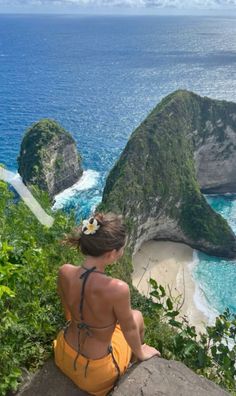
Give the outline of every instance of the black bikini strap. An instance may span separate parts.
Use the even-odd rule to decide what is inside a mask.
[[[85,323],[79,323],[77,324],[78,332],[78,349],[77,354],[74,361],[74,370],[76,370],[76,366],[77,360],[80,354],[81,347],[84,343],[86,337],[92,335],[90,330],[90,326]],[[83,315],[83,311],[84,291],[86,282],[91,272],[97,272],[105,275],[104,272],[98,271],[96,271],[96,266],[93,267],[89,269],[83,266],[81,267],[87,270],[80,276],[80,279],[83,279],[82,289],[81,293],[80,308],[79,306],[80,317],[83,321],[84,318]],[[81,334],[80,330],[86,330],[86,333],[81,346],[80,338]],[[87,370],[89,362],[89,359],[85,368],[85,377],[87,374]]]
[[[91,333],[89,327],[84,323],[80,323],[82,324],[77,324],[78,332],[78,347],[77,354],[74,361],[74,370],[76,370],[76,363],[79,356],[80,355],[81,347],[83,347],[85,340],[87,336],[91,336]],[[86,329],[87,330],[82,341],[81,343],[81,334],[80,330],[82,329]],[[87,372],[87,368],[86,366],[86,370]]]
[[[118,375],[113,385],[113,389],[114,389],[118,382],[121,376],[121,374],[119,366],[115,358],[113,352],[113,348],[111,344],[108,348],[108,350],[111,354],[113,361],[114,364],[117,370]]]
[[[80,334],[78,331],[78,349],[77,354],[74,360],[74,370],[76,370],[76,366],[77,360],[80,354]]]
[[[87,363],[85,367],[84,376],[87,377],[87,372],[88,366],[90,362],[89,358],[87,361]]]
[[[83,311],[82,313],[83,307],[84,293],[85,285],[89,275],[90,275],[90,273],[94,271],[96,268],[96,266],[92,267],[91,269],[87,269],[87,271],[86,271],[80,276],[80,280],[81,279],[85,278],[84,279],[82,287],[81,295],[80,308],[79,307],[80,316],[82,320],[84,319],[83,316]]]
[[[105,273],[100,271],[96,270],[96,266],[93,267],[89,269],[85,267],[81,267],[87,270],[80,276],[80,279],[84,279],[82,287],[81,296],[79,312],[80,312],[80,316],[82,320],[84,319],[83,314],[83,309],[84,293],[85,285],[89,275],[93,272],[100,273],[105,275]]]

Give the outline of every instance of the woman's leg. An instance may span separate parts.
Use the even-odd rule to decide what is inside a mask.
[[[143,345],[144,339],[144,333],[145,329],[143,317],[142,313],[138,310],[132,310],[134,318],[134,319],[136,322],[137,323],[140,335],[141,342]]]
[[[144,343],[144,335],[145,329],[143,317],[142,313],[138,310],[132,310],[135,322],[137,323],[140,335],[140,339],[142,344]],[[132,353],[131,362],[131,363],[137,360],[136,356]]]

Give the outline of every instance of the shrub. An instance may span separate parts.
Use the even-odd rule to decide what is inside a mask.
[[[227,388],[232,394],[236,395],[236,386],[235,382],[236,374],[236,315],[230,313],[228,309],[222,314],[217,317],[213,326],[207,326],[205,333],[197,334],[195,326],[191,326],[185,316],[182,320],[176,319],[180,312],[172,298],[166,295],[166,290],[153,279],[150,279],[152,289],[149,304],[145,306],[144,316],[146,327],[146,335],[145,342],[150,344],[160,350],[164,358],[171,359],[180,360],[197,373],[206,377],[221,386]]]
[[[14,203],[15,197],[4,182],[0,182],[0,309],[1,313],[0,330],[0,394],[5,395],[8,390],[17,388],[22,374],[22,368],[33,370],[38,368],[52,352],[52,341],[58,330],[65,322],[57,293],[56,280],[58,267],[65,262],[77,262],[81,260],[81,256],[72,250],[62,246],[58,242],[62,237],[64,233],[68,232],[75,223],[73,211],[70,216],[66,216],[62,211],[50,212],[48,196],[35,188],[36,195],[41,204],[55,219],[52,227],[48,228],[40,224],[26,205],[21,201]]]

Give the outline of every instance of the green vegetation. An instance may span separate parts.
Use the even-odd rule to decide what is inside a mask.
[[[33,370],[39,367],[52,352],[52,341],[58,329],[63,325],[64,321],[56,289],[56,276],[58,267],[66,262],[78,263],[81,259],[81,255],[60,245],[57,241],[63,237],[63,233],[68,232],[75,223],[73,211],[70,217],[65,216],[61,211],[51,212],[49,203],[50,199],[46,194],[35,189],[34,194],[45,210],[55,218],[54,225],[50,229],[40,224],[22,200],[17,204],[13,204],[13,193],[9,191],[6,183],[0,181],[0,309],[1,313],[0,330],[0,395],[5,395],[7,390],[17,388],[20,377],[22,367]]]
[[[207,204],[204,196],[190,188],[185,194],[183,199],[183,203],[181,211],[180,223],[184,232],[192,238],[192,240],[199,240],[199,236],[203,239],[207,240],[216,246],[225,246],[225,249],[230,249],[233,241],[231,230],[228,224],[223,217],[213,211],[213,209]]]
[[[150,298],[144,302],[136,302],[137,307],[142,309],[146,326],[145,342],[157,348],[161,352],[163,357],[169,359],[179,360],[198,374],[204,376],[230,391],[232,395],[236,395],[236,385],[235,381],[236,371],[235,360],[236,362],[236,315],[231,315],[228,309],[222,314],[217,317],[213,326],[206,326],[206,332],[197,335],[195,326],[190,326],[186,317],[179,319],[175,318],[179,315],[178,302],[167,295],[165,290],[162,286],[157,284],[156,280],[150,279],[152,289]]]
[[[11,389],[17,389],[21,380],[22,368],[33,371],[40,367],[45,360],[53,353],[52,342],[60,328],[64,325],[65,321],[56,288],[56,282],[58,267],[64,263],[69,262],[79,265],[84,257],[75,249],[68,248],[58,242],[76,225],[73,211],[70,216],[65,215],[62,211],[52,212],[48,195],[35,188],[34,194],[46,211],[55,218],[53,226],[49,229],[39,223],[22,200],[17,204],[13,202],[13,193],[9,191],[7,184],[0,181],[0,308],[1,312],[0,333],[0,394],[4,396]],[[207,333],[198,339],[194,327],[189,326],[186,320],[181,321],[177,320],[178,310],[178,303],[167,296],[164,288],[151,279],[152,297],[148,299],[138,293],[131,283],[132,264],[131,259],[131,252],[128,248],[124,255],[116,265],[107,268],[108,275],[122,279],[130,285],[133,308],[140,309],[143,313],[146,326],[146,342],[158,348],[161,352],[163,357],[180,360],[199,374],[203,375],[228,389],[232,394],[236,395],[234,377],[236,373],[234,365],[236,354],[236,345],[231,351],[227,345],[228,339],[236,340],[236,317],[230,317],[228,311],[216,319],[215,325],[207,328]]]

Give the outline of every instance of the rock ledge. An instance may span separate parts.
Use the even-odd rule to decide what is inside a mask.
[[[122,378],[116,388],[110,395],[115,396],[185,396],[226,396],[230,394],[228,393],[212,382],[196,374],[180,362],[174,361],[170,361],[155,357],[139,364],[134,364],[126,373]],[[51,358],[33,377],[17,394],[17,396],[30,396],[34,395],[41,396],[87,396],[88,394],[80,390],[66,377],[65,377],[55,365]]]

